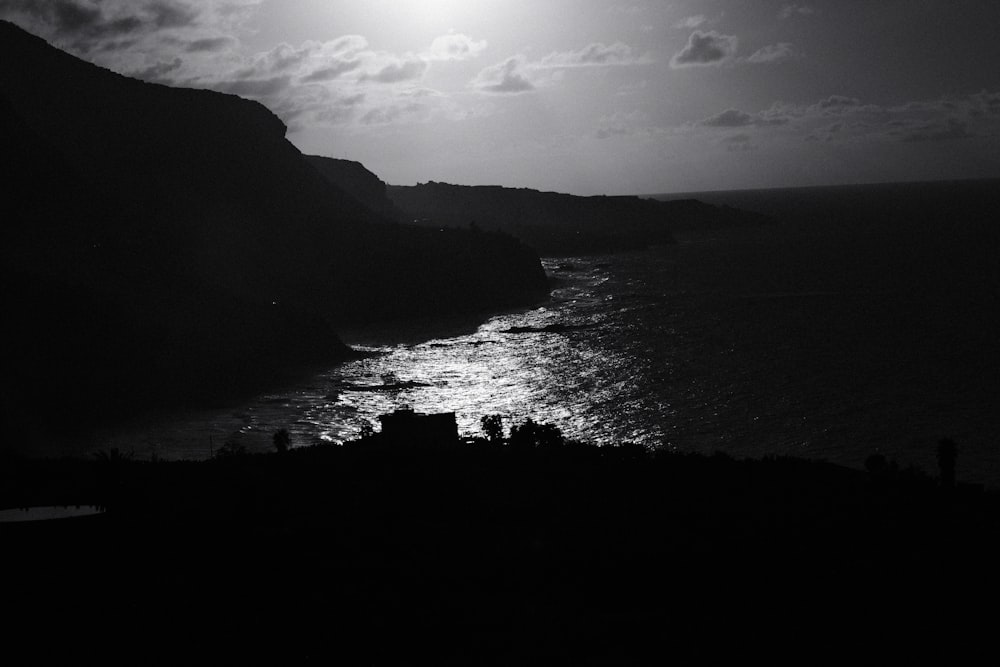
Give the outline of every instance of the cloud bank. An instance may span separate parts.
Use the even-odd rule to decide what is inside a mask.
[[[747,58],[747,62],[754,64],[770,65],[777,64],[796,58],[798,54],[791,43],[784,42],[765,46],[755,52]]]
[[[690,35],[687,43],[684,48],[673,56],[670,62],[671,67],[678,68],[701,66],[715,66],[720,65],[732,59],[736,52],[738,44],[737,36],[721,34],[715,31],[702,32],[696,30]]]
[[[635,64],[639,61],[633,54],[632,49],[621,41],[608,45],[601,42],[595,42],[588,45],[577,51],[553,52],[543,58],[536,66],[540,68],[562,68],[585,67],[618,66]]]
[[[787,4],[780,9],[777,16],[781,20],[786,20],[798,16],[806,16],[818,13],[814,7],[806,5],[792,4]]]
[[[535,85],[530,81],[525,71],[525,62],[522,56],[514,56],[497,65],[486,68],[479,73],[473,83],[473,87],[482,91],[495,94],[517,94],[527,92],[535,89]]]
[[[552,72],[557,70],[617,67],[646,64],[651,61],[636,55],[630,46],[621,42],[606,44],[602,42],[594,42],[577,50],[553,52],[536,61],[529,61],[522,55],[516,55],[480,71],[471,84],[474,89],[493,94],[517,94],[535,90],[542,84],[553,79]]]
[[[768,132],[777,132],[785,136],[826,143],[838,141],[846,142],[873,141],[913,143],[958,141],[977,137],[1000,136],[1000,93],[982,91],[971,95],[933,100],[915,100],[889,106],[864,102],[856,97],[834,94],[808,104],[790,104],[776,102],[769,108],[753,113],[734,108],[729,108],[696,122],[687,124],[689,128],[699,127],[716,129],[737,128],[757,128],[754,132],[764,137]]]
[[[476,57],[486,49],[488,43],[484,40],[476,41],[465,35],[454,33],[438,37],[433,41],[429,49],[425,52],[424,57],[429,60],[438,60],[442,61],[455,60],[464,60]]]

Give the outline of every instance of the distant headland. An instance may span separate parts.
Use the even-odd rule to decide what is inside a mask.
[[[692,199],[662,201],[632,196],[600,196],[584,197],[560,193],[495,186],[465,186],[433,182],[412,186],[388,185],[358,162],[308,155],[309,160],[331,183],[353,194],[369,208],[398,221],[435,229],[444,228],[503,232],[519,239],[545,256],[565,256],[606,253],[674,243],[674,232],[767,223],[767,216],[723,206],[714,206]]]

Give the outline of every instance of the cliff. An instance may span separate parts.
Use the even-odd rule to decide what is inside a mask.
[[[417,223],[433,227],[447,226],[464,228],[474,224],[481,229],[501,231],[515,236],[545,255],[553,256],[612,252],[674,242],[674,231],[745,224],[760,224],[762,216],[709,205],[695,200],[661,201],[628,196],[601,196],[583,197],[566,194],[491,186],[460,186],[443,183],[430,182],[414,186],[389,186],[388,195],[392,202]]]
[[[0,173],[5,189],[2,205],[3,287],[7,322],[16,322],[14,353],[6,358],[2,397],[7,421],[61,423],[69,429],[114,418],[140,407],[202,401],[275,379],[288,365],[331,361],[349,353],[332,331],[342,323],[493,308],[535,300],[547,287],[537,255],[510,237],[463,232],[443,234],[390,222],[326,179],[286,138],[284,124],[262,105],[230,95],[150,84],[120,76],[62,52],[9,23],[0,22]],[[73,397],[56,412],[45,406],[62,393]]]
[[[389,219],[405,222],[405,217],[393,204],[387,195],[387,185],[376,175],[359,162],[350,160],[307,155],[308,162],[322,174],[328,181],[356,198],[369,209]]]

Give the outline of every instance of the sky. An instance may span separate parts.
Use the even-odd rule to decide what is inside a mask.
[[[479,0],[0,0],[0,16],[83,58],[123,74],[166,85],[217,89],[261,102],[286,122],[289,140],[305,153],[359,160],[388,183],[406,185],[433,180],[470,185],[493,184],[583,194],[641,194],[899,181],[1000,177],[1000,1],[949,0]]]

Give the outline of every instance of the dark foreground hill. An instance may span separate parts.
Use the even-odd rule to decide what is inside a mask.
[[[867,473],[796,459],[748,461],[622,448],[562,447],[524,451],[484,444],[453,450],[382,449],[359,443],[192,463],[140,463],[113,456],[89,462],[12,462],[0,472],[0,504],[110,501],[109,513],[89,518],[0,526],[5,568],[6,648],[11,651],[25,641],[43,663],[57,651],[148,663],[190,658],[276,658],[279,663],[552,665],[747,662],[759,657],[769,664],[965,664],[991,642],[999,516],[996,496],[944,489],[920,473]]]
[[[367,207],[389,219],[399,222],[408,222],[408,216],[397,208],[388,197],[386,183],[359,162],[350,160],[309,155],[305,158],[332,184],[350,193]]]
[[[387,193],[392,203],[418,224],[433,227],[477,227],[484,230],[498,230],[513,235],[535,248],[543,255],[551,256],[614,252],[673,242],[673,232],[688,230],[763,223],[767,217],[726,207],[716,207],[694,200],[660,201],[628,196],[603,196],[583,197],[566,194],[492,186],[462,186],[433,182],[413,186],[388,186]]]
[[[443,233],[396,224],[373,212],[341,188],[333,187],[285,138],[285,125],[261,104],[210,91],[171,88],[126,78],[63,53],[11,24],[0,21],[0,162],[4,320],[13,324],[14,342],[5,351],[2,396],[6,423],[62,425],[72,430],[143,406],[187,402],[241,390],[291,365],[339,359],[349,352],[332,333],[341,323],[480,310],[529,302],[545,292],[545,278],[536,254],[509,236],[463,232]]]

